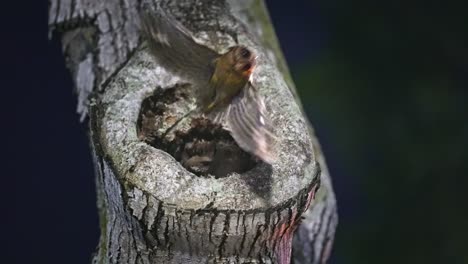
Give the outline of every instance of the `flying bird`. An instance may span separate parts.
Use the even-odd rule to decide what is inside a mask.
[[[274,138],[270,121],[266,115],[266,108],[263,100],[259,94],[257,88],[253,86],[251,79],[256,63],[256,56],[252,50],[245,46],[239,45],[231,47],[224,53],[220,54],[213,50],[196,42],[189,31],[175,19],[166,13],[160,8],[155,11],[141,11],[142,29],[143,33],[146,38],[151,52],[158,62],[170,71],[191,81],[196,99],[197,109],[213,122],[224,126],[231,134],[236,143],[245,151],[253,154],[262,160],[271,164],[275,159],[272,149]]]

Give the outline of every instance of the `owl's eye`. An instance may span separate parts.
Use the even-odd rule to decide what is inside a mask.
[[[247,71],[251,69],[252,66],[251,63],[246,63],[248,64],[245,64],[242,68],[243,71]]]
[[[251,53],[248,49],[244,48],[243,47],[240,51],[241,56],[246,59],[250,57]]]

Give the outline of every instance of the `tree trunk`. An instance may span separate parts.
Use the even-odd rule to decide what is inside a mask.
[[[89,115],[89,131],[95,166],[101,231],[100,242],[92,263],[291,263],[325,263],[329,255],[337,222],[336,205],[330,178],[317,140],[304,116],[286,65],[280,50],[263,1],[255,0],[194,0],[160,1],[160,5],[190,30],[198,42],[220,52],[237,43],[251,47],[258,55],[258,66],[253,77],[253,82],[267,102],[278,139],[276,146],[278,161],[271,165],[261,162],[238,150],[224,130],[205,123],[197,116],[185,119],[177,127],[176,131],[168,133],[168,129],[193,107],[194,102],[186,92],[190,86],[190,80],[183,80],[160,67],[149,54],[144,43],[140,45],[138,10],[143,2],[135,0],[106,1],[90,0],[51,0],[49,24],[52,30],[61,32],[64,52],[78,92],[78,111],[83,119]],[[181,165],[188,147],[194,145],[198,137],[224,148],[235,157],[229,162],[224,162],[227,156],[217,157],[207,173],[187,169]]]

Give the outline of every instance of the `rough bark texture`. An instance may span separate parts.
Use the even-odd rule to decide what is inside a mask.
[[[98,251],[93,259],[94,263],[288,263],[292,259],[294,263],[324,263],[329,255],[337,221],[335,200],[329,175],[317,141],[303,114],[263,2],[258,0],[206,1],[195,0],[161,1],[161,6],[192,31],[199,42],[221,52],[237,42],[249,46],[257,52],[259,62],[253,81],[267,101],[278,138],[277,148],[279,161],[272,166],[262,163],[242,174],[235,173],[223,178],[199,177],[186,170],[170,154],[142,142],[137,125],[143,100],[159,89],[172,89],[182,84],[190,85],[190,80],[183,80],[167,72],[154,61],[147,51],[145,45],[140,46],[138,9],[142,3],[136,0],[105,1],[89,0],[51,0],[49,26],[61,32],[64,52],[75,82],[79,97],[78,110],[83,120],[89,112],[90,118],[90,136],[97,176],[98,204],[101,226],[101,237]],[[167,103],[167,112],[173,121],[191,108],[192,100],[182,104]],[[291,258],[291,245],[295,231],[293,254]],[[170,123],[162,123],[160,129],[164,130]],[[191,128],[182,125],[182,130]]]

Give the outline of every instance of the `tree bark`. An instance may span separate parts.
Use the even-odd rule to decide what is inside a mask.
[[[194,102],[183,94],[184,87],[190,87],[190,80],[183,80],[161,68],[149,54],[144,43],[140,43],[138,11],[143,2],[135,0],[106,1],[88,0],[50,0],[50,29],[61,33],[64,52],[75,83],[78,95],[78,112],[83,120],[89,114],[89,130],[95,168],[101,231],[100,242],[92,263],[291,263],[326,263],[331,249],[337,220],[336,205],[329,174],[317,140],[310,125],[305,118],[263,2],[258,0],[194,0],[160,1],[160,5],[191,31],[198,42],[220,52],[237,43],[251,47],[258,55],[258,65],[252,81],[267,101],[277,137],[278,162],[271,165],[256,161],[248,170],[217,177],[199,175],[184,168],[171,150],[178,141],[187,146],[194,131],[201,133],[194,116],[181,123],[177,133],[166,133],[169,127],[193,106]],[[221,137],[223,131],[214,132],[209,138]],[[229,166],[221,161],[222,170]]]

